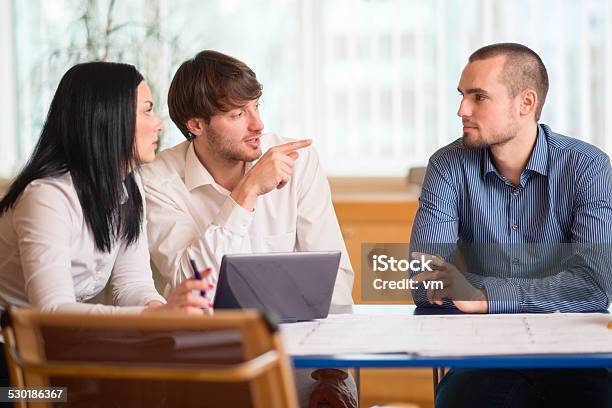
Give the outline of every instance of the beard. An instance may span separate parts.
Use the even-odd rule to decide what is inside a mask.
[[[242,140],[238,142],[233,142],[226,136],[217,132],[208,124],[206,127],[206,137],[211,151],[219,157],[228,161],[236,161],[251,162],[258,159],[263,154],[260,147],[254,150],[248,148],[242,144]],[[255,134],[250,137],[259,136],[261,134]]]
[[[469,150],[476,150],[498,146],[502,146],[515,138],[518,132],[518,123],[512,123],[508,128],[500,132],[494,134],[487,140],[480,135],[475,135],[463,132],[462,145]]]
[[[498,146],[502,145],[508,142],[514,138],[515,134],[502,133],[493,136],[492,141],[486,141],[482,138],[464,133],[461,142],[463,146],[469,150],[476,150]]]

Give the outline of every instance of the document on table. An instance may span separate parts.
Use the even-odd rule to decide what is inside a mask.
[[[281,325],[281,332],[288,355],[323,355],[365,353],[409,353],[427,356],[459,356],[537,354],[612,353],[612,331],[606,327],[612,319],[612,315],[602,314],[555,313],[551,314],[472,315],[367,315],[357,314],[331,315],[326,319]]]

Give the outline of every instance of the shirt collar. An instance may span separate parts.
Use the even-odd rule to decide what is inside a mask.
[[[538,133],[535,146],[534,147],[525,170],[533,171],[545,176],[548,176],[548,147],[546,130],[540,125],[538,125]],[[483,149],[483,164],[482,170],[483,179],[487,174],[492,172],[500,176],[491,160],[489,149]]]
[[[201,186],[210,185],[219,190],[226,192],[224,188],[217,184],[213,177],[203,164],[200,161],[195,152],[193,142],[190,142],[186,153],[184,178],[186,187],[190,191]],[[252,162],[247,162],[245,165],[245,172],[249,171],[250,169],[257,161]]]
[[[487,174],[492,173],[498,174],[496,169],[491,160],[489,150],[487,147],[486,149],[482,149],[483,171],[482,170],[483,180]]]
[[[547,177],[548,173],[548,151],[547,134],[542,125],[538,125],[538,136],[532,154],[528,163],[526,169],[536,172]]]
[[[192,141],[190,142],[186,153],[185,164],[185,172],[184,176],[185,184],[188,190],[191,191],[196,188],[202,186],[215,183],[212,176],[196,156]]]

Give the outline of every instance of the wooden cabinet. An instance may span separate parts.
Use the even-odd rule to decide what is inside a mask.
[[[354,196],[344,195],[334,198],[333,202],[347,249],[355,275],[355,281],[353,289],[353,296],[355,303],[375,303],[363,301],[361,294],[361,243],[405,243],[409,241],[411,228],[418,205],[417,197],[413,194],[376,194],[369,197],[365,195]],[[410,303],[410,301],[390,302],[388,303]]]

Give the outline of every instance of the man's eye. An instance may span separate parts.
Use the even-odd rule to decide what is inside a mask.
[[[241,117],[245,114],[244,113],[243,111],[240,112],[233,115],[231,116],[236,119]]]
[[[479,101],[484,101],[486,98],[486,96],[478,94],[476,96],[476,100]]]

